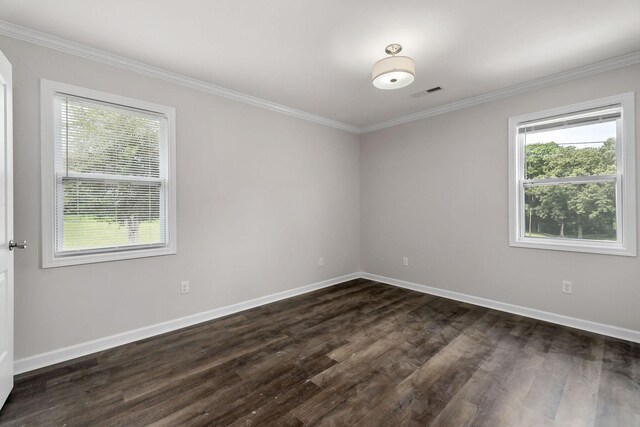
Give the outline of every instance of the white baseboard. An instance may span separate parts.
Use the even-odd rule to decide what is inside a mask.
[[[359,273],[353,273],[270,295],[211,310],[121,333],[63,348],[20,359],[14,362],[14,374],[19,374],[76,358],[150,337],[169,332],[232,314],[263,305],[331,286],[361,277]]]
[[[16,375],[97,352],[204,322],[284,299],[303,294],[358,278],[363,278],[403,288],[502,311],[566,326],[634,342],[640,343],[640,331],[632,330],[515,305],[447,290],[363,272],[339,277],[223,307],[102,338],[16,360],[14,364],[14,371]]]
[[[543,311],[515,305],[456,292],[372,274],[363,272],[360,277],[367,279],[403,288],[467,303],[540,320],[621,339],[634,342],[640,343],[640,331],[627,329],[615,326],[604,324]]]

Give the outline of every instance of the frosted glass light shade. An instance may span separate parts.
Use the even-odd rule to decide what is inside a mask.
[[[403,56],[392,56],[383,59],[375,63],[372,70],[372,82],[375,87],[381,89],[398,89],[409,85],[414,81],[415,75],[415,63],[412,58]]]

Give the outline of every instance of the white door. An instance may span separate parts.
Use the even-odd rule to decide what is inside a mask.
[[[9,241],[13,236],[13,194],[12,161],[12,78],[11,64],[0,51],[0,407],[3,405],[13,385],[13,251]]]

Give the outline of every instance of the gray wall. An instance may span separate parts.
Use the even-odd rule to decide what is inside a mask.
[[[507,117],[639,89],[640,66],[627,67],[502,100],[359,136],[239,103],[10,38],[0,37],[0,48],[14,65],[15,179],[15,238],[30,240],[30,249],[16,255],[16,359],[22,358],[359,271],[362,271],[640,331],[640,259],[634,258],[514,248],[508,247],[507,188]],[[40,266],[40,173],[40,115],[39,78],[45,78],[172,106],[177,110],[178,217],[178,255],[42,270]],[[573,280],[574,295],[560,294],[560,280]],[[191,294],[179,296],[179,281],[191,280]],[[402,256],[409,257],[410,267],[401,267]],[[317,267],[318,256],[324,256],[326,267]]]
[[[640,331],[640,258],[516,248],[508,247],[508,169],[507,123],[508,117],[625,92],[636,91],[636,114],[640,113],[640,65],[635,65],[481,105],[363,135],[361,139],[361,264],[363,271],[402,280]],[[573,295],[565,295],[560,292],[562,280],[573,280]],[[409,267],[402,267],[402,256],[409,257]],[[640,117],[636,117],[636,130],[640,122]]]
[[[359,136],[225,99],[10,38],[0,37],[0,48],[13,64],[14,96],[15,237],[29,240],[30,249],[16,254],[15,355],[18,359],[328,279],[359,271]],[[176,107],[177,120],[178,228],[178,255],[47,269],[40,269],[40,77]],[[180,280],[191,280],[191,293],[182,297],[179,293]],[[325,267],[318,268],[318,256],[325,257]]]

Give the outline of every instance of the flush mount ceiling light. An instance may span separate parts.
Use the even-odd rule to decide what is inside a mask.
[[[404,56],[395,56],[402,50],[402,46],[398,44],[391,44],[384,49],[386,53],[392,55],[377,62],[373,65],[372,72],[372,82],[375,87],[381,89],[397,89],[408,86],[414,81],[415,75],[415,63],[412,58]]]

